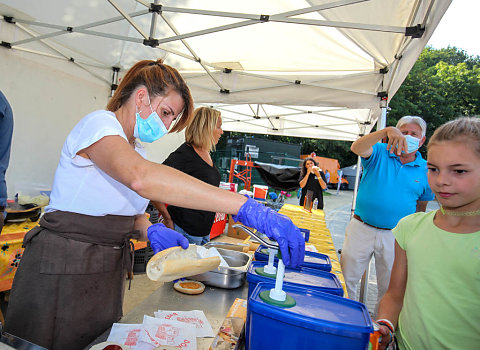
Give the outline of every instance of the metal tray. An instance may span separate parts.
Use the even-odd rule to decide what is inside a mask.
[[[208,285],[221,288],[230,289],[238,288],[245,282],[247,269],[252,259],[251,255],[245,253],[227,249],[217,248],[218,251],[226,261],[230,267],[223,267],[221,266],[217,269],[204,273],[189,277],[189,279],[200,281]]]
[[[2,332],[0,336],[0,349],[10,349],[33,350],[47,350],[46,348],[36,345],[28,341],[10,334],[5,332]]]
[[[247,252],[249,248],[249,244],[238,243],[218,242],[214,242],[210,241],[203,246],[206,248],[210,248],[212,247],[225,249],[238,251],[242,252],[246,252],[244,250],[245,248]]]

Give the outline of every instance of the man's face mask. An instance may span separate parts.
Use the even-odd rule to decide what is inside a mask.
[[[406,138],[408,151],[407,153],[411,153],[415,151],[419,148],[420,139],[414,137],[410,135],[406,135],[405,138]]]
[[[151,113],[146,119],[142,119],[138,111],[136,114],[136,122],[134,132],[134,136],[139,139],[143,142],[151,143],[157,140],[163,136],[168,133],[168,131],[162,120],[161,120],[156,111],[153,111],[149,100],[149,102]]]

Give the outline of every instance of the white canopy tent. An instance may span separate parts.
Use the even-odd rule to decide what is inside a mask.
[[[353,141],[360,135],[369,132],[382,115],[382,111],[400,86],[452,0],[298,0],[230,1],[154,0],[154,4],[143,0],[55,0],[33,1],[26,0],[0,1],[0,76],[0,88],[8,97],[14,110],[16,121],[11,163],[7,175],[8,183],[30,183],[33,175],[39,187],[50,186],[58,158],[58,154],[67,133],[82,116],[96,108],[103,108],[123,73],[137,60],[163,58],[166,63],[178,68],[187,81],[197,104],[212,106],[222,111],[224,130],[231,131]],[[168,137],[157,144],[149,145],[147,151],[153,160],[160,161],[182,141],[181,135]]]

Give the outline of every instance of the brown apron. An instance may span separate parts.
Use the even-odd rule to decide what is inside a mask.
[[[66,212],[57,211],[44,214],[40,222],[40,226],[29,231],[24,238],[25,249],[14,280],[9,302],[4,330],[7,332],[52,350],[68,350],[82,349],[121,318],[124,287],[127,268],[134,266],[130,239],[135,217],[111,215],[98,217]]]

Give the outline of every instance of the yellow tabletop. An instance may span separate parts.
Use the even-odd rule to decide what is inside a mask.
[[[28,220],[18,223],[6,223],[3,228],[0,237],[0,244],[1,248],[0,253],[0,291],[3,291],[11,289],[12,282],[23,253],[23,238],[26,233],[27,232],[38,224],[38,220],[34,222]]]
[[[285,204],[278,212],[285,215],[292,219],[294,224],[301,228],[310,229],[310,238],[308,242],[306,242],[306,247],[313,245],[318,252],[329,256],[332,266],[332,273],[336,274],[340,281],[344,290],[346,297],[347,295],[345,281],[341,269],[339,260],[329,231],[327,228],[325,220],[325,215],[323,210],[313,210],[309,212],[305,210],[300,206],[289,204]]]
[[[6,223],[3,228],[0,237],[0,291],[10,290],[18,266],[20,262],[24,250],[23,241],[25,234],[31,229],[38,225],[38,221],[33,222],[28,219],[19,223]],[[132,240],[134,244],[135,250],[147,247],[147,242],[143,242]]]

